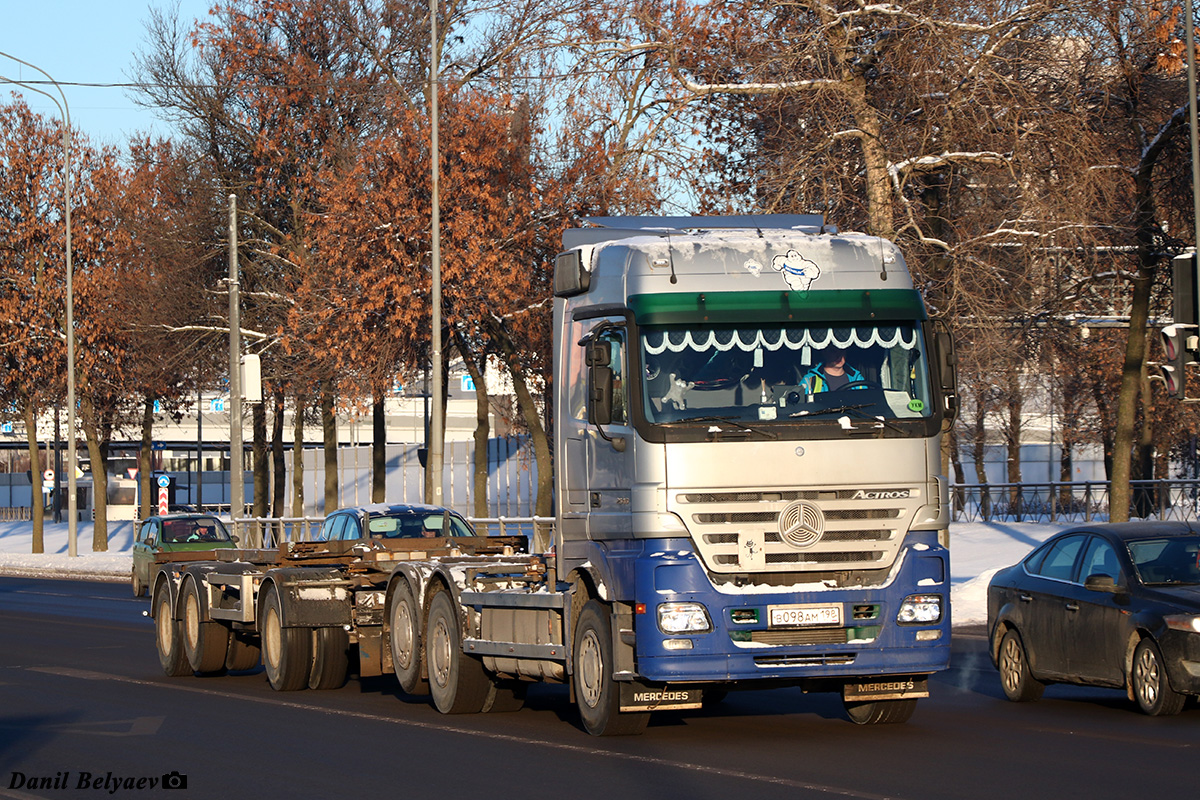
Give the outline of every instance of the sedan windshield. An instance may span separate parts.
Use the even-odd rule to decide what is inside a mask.
[[[1130,541],[1128,547],[1134,566],[1142,583],[1147,585],[1200,584],[1200,536],[1181,536],[1175,537]]]
[[[452,513],[434,512],[429,513],[409,511],[371,517],[368,524],[371,538],[433,538],[445,536],[458,537],[471,537],[476,535],[472,528],[461,518]]]
[[[733,422],[833,422],[845,416],[850,422],[923,419],[932,415],[933,403],[921,329],[914,323],[844,327],[793,325],[749,327],[649,326],[642,329],[641,347],[644,370],[644,414],[651,423],[703,422],[718,419]]]
[[[163,519],[163,543],[224,542],[230,541],[229,533],[219,519],[211,517],[202,517],[198,518],[172,519]]]

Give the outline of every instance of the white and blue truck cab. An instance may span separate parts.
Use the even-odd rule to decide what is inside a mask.
[[[555,275],[554,342],[557,573],[594,597],[598,609],[611,614],[614,691],[632,726],[644,708],[689,708],[730,689],[785,685],[841,693],[849,718],[858,723],[903,722],[928,692],[928,675],[949,666],[950,642],[947,481],[941,469],[941,434],[956,412],[954,356],[949,332],[931,320],[896,245],[878,237],[830,231],[819,216],[601,218],[566,232]],[[589,722],[585,685],[578,676],[573,683],[585,724]]]

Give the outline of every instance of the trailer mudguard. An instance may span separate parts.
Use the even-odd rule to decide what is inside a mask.
[[[353,584],[344,578],[342,571],[337,568],[310,567],[273,569],[266,573],[259,594],[259,603],[269,587],[279,592],[281,623],[282,627],[333,627],[350,625],[352,621]]]

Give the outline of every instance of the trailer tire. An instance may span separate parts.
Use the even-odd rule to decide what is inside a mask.
[[[225,666],[227,670],[236,672],[252,670],[258,666],[261,658],[261,650],[258,639],[252,634],[244,631],[232,630],[230,636],[225,659]]]
[[[181,618],[180,625],[186,658],[192,670],[202,675],[218,674],[224,671],[231,629],[219,622],[205,619],[205,611],[197,580],[193,575],[184,578],[181,605]]]
[[[844,701],[844,707],[850,720],[859,725],[896,724],[905,722],[912,716],[917,704],[917,699],[898,699],[848,703]]]
[[[589,600],[579,615],[574,637],[572,685],[583,726],[588,733],[598,736],[623,735],[635,735],[644,732],[649,720],[649,712],[621,713],[619,687],[613,677],[614,660],[611,621],[611,614],[606,606],[595,600]]]
[[[483,709],[492,684],[480,661],[465,654],[462,650],[462,639],[458,612],[448,591],[435,592],[431,601],[426,634],[425,650],[430,691],[435,707],[443,714],[476,713]]]
[[[425,696],[429,694],[429,682],[422,674],[423,660],[422,639],[419,624],[420,614],[411,589],[406,581],[400,579],[392,596],[392,603],[389,612],[389,642],[394,672],[402,690],[409,695]]]
[[[283,627],[281,606],[278,590],[272,585],[264,594],[261,618],[262,660],[270,685],[277,691],[293,691],[303,689],[308,686],[312,660],[312,636],[309,629]]]
[[[312,640],[313,658],[308,683],[309,688],[315,690],[339,689],[346,683],[349,666],[348,654],[349,642],[348,634],[343,627],[323,627],[312,629]]]
[[[482,713],[509,713],[519,711],[524,707],[528,684],[520,680],[493,680],[482,709]]]
[[[169,588],[164,585],[157,594],[155,614],[156,646],[161,667],[168,677],[181,677],[192,673],[184,651],[178,622],[172,618],[173,610]]]

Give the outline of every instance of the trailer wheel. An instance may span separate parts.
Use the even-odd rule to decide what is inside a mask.
[[[281,605],[277,589],[272,585],[264,594],[261,618],[262,660],[270,684],[276,691],[291,691],[307,688],[312,660],[312,636],[308,628],[287,628],[282,626]]]
[[[225,659],[225,668],[230,671],[244,671],[251,670],[258,666],[261,656],[259,641],[253,634],[238,630],[233,630],[230,635],[228,648]]]
[[[443,714],[476,713],[482,710],[492,685],[480,661],[463,653],[459,617],[453,601],[447,591],[439,591],[433,597],[430,607],[425,650],[430,691],[435,707]]]
[[[229,644],[230,629],[219,622],[204,619],[201,597],[196,577],[186,577],[183,584],[181,625],[184,651],[189,665],[194,672],[211,675],[223,671]]]
[[[402,690],[408,694],[424,696],[429,694],[429,682],[422,675],[422,652],[419,625],[419,611],[412,592],[407,582],[400,579],[393,594],[389,617],[389,640],[394,672]]]
[[[614,663],[611,620],[607,607],[595,600],[589,600],[579,616],[575,632],[572,683],[582,723],[588,733],[598,736],[640,734],[646,729],[650,712],[620,713],[619,688],[613,678]]]
[[[509,713],[519,711],[524,707],[528,684],[522,681],[508,680],[494,680],[489,690],[482,709],[483,713]]]
[[[899,699],[849,703],[844,701],[843,705],[850,720],[859,725],[893,724],[906,722],[913,714],[917,703],[917,699]]]
[[[157,595],[155,614],[156,646],[161,667],[168,677],[181,677],[192,673],[184,651],[178,622],[172,618],[172,603],[169,589],[164,585]]]
[[[349,666],[348,650],[349,646],[349,636],[343,627],[323,627],[312,630],[313,659],[307,687],[314,690],[323,690],[340,688],[346,683]]]

